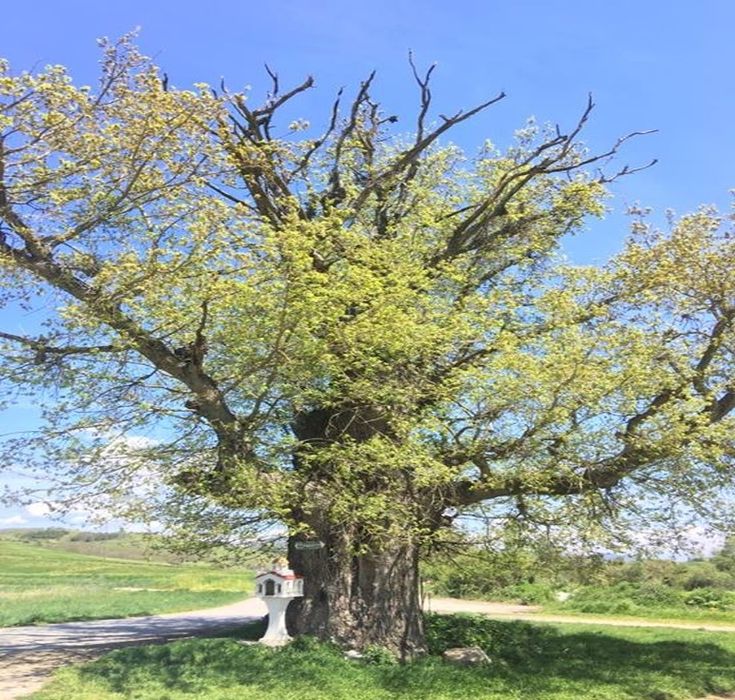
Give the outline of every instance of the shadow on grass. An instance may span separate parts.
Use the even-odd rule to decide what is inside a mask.
[[[161,698],[163,691],[176,691],[205,698],[212,689],[256,688],[263,698],[277,697],[279,693],[307,692],[309,697],[340,698],[451,698],[471,696],[478,698],[645,698],[653,700],[693,696],[735,688],[735,637],[726,643],[712,643],[702,633],[642,630],[586,631],[490,620],[472,616],[436,616],[428,619],[429,637],[433,652],[463,643],[477,643],[488,651],[494,663],[487,667],[466,669],[450,666],[435,655],[407,665],[366,665],[345,660],[338,649],[304,638],[287,647],[275,650],[255,645],[241,645],[233,639],[256,639],[263,633],[263,624],[256,623],[216,639],[188,640],[167,645],[132,648],[117,651],[79,670],[80,679],[98,682],[110,690],[143,698]]]

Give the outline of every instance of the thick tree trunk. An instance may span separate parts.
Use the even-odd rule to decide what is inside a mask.
[[[304,519],[308,527],[325,545],[321,550],[297,549],[295,537],[289,541],[288,557],[291,567],[304,578],[304,597],[296,600],[289,607],[287,621],[290,633],[314,635],[323,640],[333,641],[345,647],[361,650],[371,645],[378,645],[390,650],[404,660],[424,653],[425,647],[420,595],[417,545],[405,540],[387,544],[376,551],[374,543],[369,553],[356,554],[367,541],[355,533],[356,523],[344,526],[319,520],[320,516],[312,509],[307,519],[297,506],[292,513],[296,521]],[[365,442],[376,435],[391,436],[392,429],[383,412],[364,404],[346,404],[338,410],[334,408],[315,409],[298,415],[292,426],[294,433],[309,449],[305,460],[297,453],[293,462],[296,470],[312,470],[315,462],[308,459],[321,444],[332,444],[348,436],[352,441]],[[318,486],[320,479],[329,479],[330,470],[324,462],[313,476],[313,485]],[[365,482],[365,490],[381,487]]]
[[[370,645],[380,645],[405,660],[424,653],[425,646],[420,594],[417,546],[403,543],[387,551],[356,556],[351,553],[351,542],[344,534],[321,537],[326,546],[318,550],[297,550],[293,539],[289,544],[289,562],[296,573],[304,576],[304,597],[293,602],[289,608],[288,623],[291,634],[307,634],[338,643],[345,648],[364,649]]]

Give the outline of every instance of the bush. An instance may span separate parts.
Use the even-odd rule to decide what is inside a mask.
[[[602,600],[588,600],[575,605],[574,609],[579,612],[595,614],[632,615],[639,611],[639,607],[629,598],[617,598],[619,599]]]
[[[489,619],[483,616],[466,614],[446,615],[431,614],[426,616],[426,637],[429,654],[439,655],[449,648],[458,647],[477,646],[483,649],[493,660],[500,659],[513,663],[523,662],[531,657],[541,654],[553,635],[553,631],[548,628],[517,621],[509,622]]]
[[[368,645],[363,652],[363,660],[368,664],[384,666],[387,665],[394,665],[398,663],[397,657],[388,649],[379,645]]]
[[[681,596],[676,590],[665,584],[649,583],[647,584],[642,584],[636,589],[631,592],[631,599],[638,605],[648,607],[656,607],[677,606],[681,601]]]
[[[501,598],[508,599],[513,599],[524,605],[538,604],[542,604],[553,600],[553,590],[550,585],[542,583],[521,583],[506,588],[499,592]]]
[[[605,587],[586,587],[574,593],[563,607],[586,613],[603,614],[627,614],[633,612],[636,607],[630,595],[637,585],[627,582],[622,582],[613,586]]]
[[[690,592],[685,597],[684,601],[686,605],[704,609],[727,610],[733,609],[735,601],[735,596],[732,592],[705,588],[701,588]]]
[[[687,563],[685,572],[681,578],[681,587],[687,591],[692,591],[697,589],[726,588],[732,585],[733,579],[731,575],[727,572],[719,570],[717,567],[709,562]]]
[[[654,608],[667,608],[680,606],[682,600],[681,593],[668,585],[657,583],[635,583],[627,581],[623,581],[612,586],[606,587],[588,587],[576,592],[564,606],[580,612],[600,614],[619,614],[626,615],[639,613]]]

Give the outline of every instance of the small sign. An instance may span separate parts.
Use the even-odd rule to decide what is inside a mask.
[[[319,550],[325,546],[324,542],[316,540],[317,541],[298,541],[294,543],[294,548],[297,550]]]

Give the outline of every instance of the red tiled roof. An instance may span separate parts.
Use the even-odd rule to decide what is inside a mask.
[[[269,575],[273,575],[278,577],[284,580],[291,580],[304,578],[301,576],[299,576],[292,573],[288,574],[283,574],[277,571],[267,571],[256,575],[256,579],[265,576]]]

